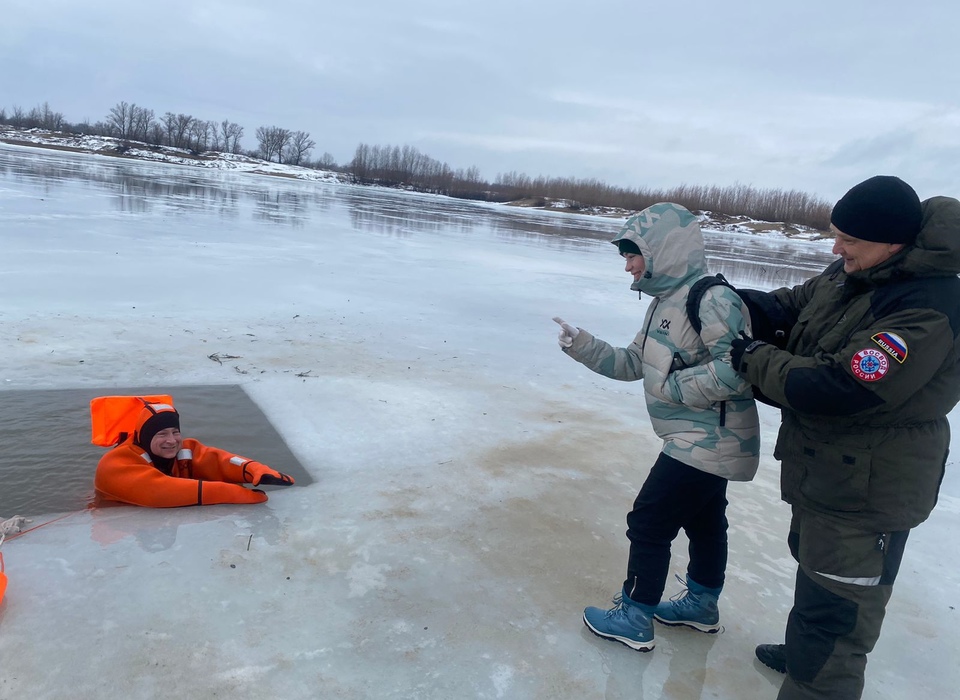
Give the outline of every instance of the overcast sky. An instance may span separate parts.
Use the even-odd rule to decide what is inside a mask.
[[[897,174],[913,184],[922,197],[960,194],[960,2],[950,1],[824,0],[783,3],[736,0],[643,1],[361,0],[334,3],[323,0],[169,0],[163,3],[57,0],[3,0],[0,10],[0,107],[30,108],[46,102],[69,121],[102,120],[120,100],[151,109],[159,116],[168,111],[243,125],[245,147],[254,148],[257,126],[276,126],[309,132],[317,144],[313,158],[329,151],[338,162],[350,161],[357,144],[410,145],[456,169],[477,166],[488,181],[505,172],[597,179],[629,188],[740,184],[805,191],[832,201],[862,179],[877,174]]]

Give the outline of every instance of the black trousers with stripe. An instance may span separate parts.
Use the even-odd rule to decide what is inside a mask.
[[[881,533],[859,529],[794,507],[788,541],[791,553],[799,564],[796,582],[794,605],[789,615],[786,632],[787,674],[777,700],[858,700],[862,695],[867,654],[873,649],[879,637],[885,612],[900,565],[909,531]]]

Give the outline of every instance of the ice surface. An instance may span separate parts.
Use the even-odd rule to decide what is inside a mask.
[[[579,620],[584,605],[602,605],[617,592],[626,562],[625,515],[659,448],[647,421],[640,386],[610,382],[568,359],[557,349],[554,314],[618,344],[630,341],[644,315],[614,250],[602,239],[618,223],[460,203],[439,198],[262,177],[0,148],[0,383],[5,390],[145,386],[240,385],[276,427],[315,483],[272,493],[267,504],[158,510],[123,507],[47,515],[31,525],[44,525],[3,545],[9,587],[0,610],[0,698],[571,698],[775,698],[781,677],[753,660],[755,644],[780,640],[792,596],[794,566],[785,544],[789,510],[779,500],[777,463],[771,457],[777,413],[763,409],[764,458],[756,481],[729,487],[730,563],[722,604],[723,635],[657,628],[658,648],[645,656],[591,636]],[[957,612],[960,486],[951,464],[939,507],[911,536],[880,642],[869,660],[865,698],[952,697],[960,679],[952,651],[960,646]],[[685,571],[685,541],[675,545],[672,572]],[[214,352],[240,358],[221,365],[207,358]],[[790,258],[785,242],[766,252]]]

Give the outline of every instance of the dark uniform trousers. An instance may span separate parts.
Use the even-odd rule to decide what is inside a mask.
[[[842,522],[794,507],[788,541],[792,555],[799,563],[796,584],[794,605],[789,615],[786,632],[787,673],[777,700],[858,700],[863,692],[866,657],[878,640],[885,611],[900,564],[909,531],[881,533],[857,529],[854,522]]]

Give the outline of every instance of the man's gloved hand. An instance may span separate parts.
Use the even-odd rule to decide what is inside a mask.
[[[562,329],[558,337],[558,342],[561,348],[568,348],[572,346],[574,340],[579,333],[579,329],[572,326],[559,317],[553,317],[553,321],[560,325]]]
[[[731,343],[731,365],[737,372],[742,373],[746,370],[745,356],[750,354],[763,345],[769,344],[764,341],[754,339],[746,335],[745,331],[740,331],[741,338],[735,338]]]
[[[293,478],[256,461],[250,461],[245,464],[243,473],[245,481],[254,485],[290,485],[294,483]]]

